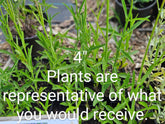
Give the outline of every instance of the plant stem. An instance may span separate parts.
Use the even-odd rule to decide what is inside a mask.
[[[106,11],[107,15],[106,22],[106,28],[107,26],[106,31],[106,39],[105,52],[105,59],[107,63],[108,57],[107,59],[108,55],[107,57],[108,44],[108,39],[109,25],[109,0],[107,0],[107,11],[106,9],[107,13]]]

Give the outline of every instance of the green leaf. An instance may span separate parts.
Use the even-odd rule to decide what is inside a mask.
[[[125,36],[129,35],[127,34],[131,32],[139,26],[145,21],[147,20],[145,19],[143,20],[141,20],[135,23],[129,30],[125,35]],[[147,16],[146,18],[148,18]]]
[[[68,106],[68,103],[64,102],[63,102],[61,103],[60,104],[60,105],[67,106]]]
[[[122,78],[125,78],[129,75],[126,73],[118,73],[118,76]]]
[[[71,64],[69,65],[61,66],[57,69],[62,70],[66,70],[72,68],[77,68],[75,67],[79,66],[79,64]]]
[[[1,0],[0,2],[0,6],[2,4],[4,0]]]
[[[127,8],[125,2],[125,0],[121,0],[123,6],[125,18],[126,20],[128,16],[127,13]]]
[[[94,116],[94,111],[97,111],[93,109],[92,108],[92,112],[91,110],[88,114],[88,120],[92,119]]]
[[[53,86],[53,88],[51,89],[56,90],[60,90],[61,88],[62,91],[66,92],[66,90],[64,86],[56,85],[52,84]]]
[[[11,102],[7,97],[6,99],[8,106],[7,108],[10,110],[13,110],[14,108]]]
[[[148,104],[145,102],[139,102],[139,104],[147,108],[148,108]]]
[[[117,105],[113,110],[115,112],[116,112],[123,109],[125,107],[126,103],[126,100],[125,102]]]
[[[93,106],[97,106],[95,105],[99,102],[95,96],[95,98],[93,102]]]
[[[123,123],[115,118],[114,121],[116,124],[123,124]]]
[[[109,28],[111,29],[108,29],[109,34],[110,33],[115,36],[120,36],[121,38],[122,35],[113,29]],[[101,30],[106,31],[107,29],[105,28],[101,28]]]
[[[102,47],[106,45],[104,44],[96,46],[94,46],[90,47],[88,51],[90,51],[101,48]]]
[[[82,1],[81,5],[79,9],[79,13],[83,12],[82,11],[82,9],[86,1],[87,0],[83,0],[83,3]]]
[[[131,58],[129,54],[124,51],[120,49],[121,52],[125,55],[127,59],[133,63],[134,63],[133,59]]]
[[[106,84],[105,82],[102,86],[102,93],[106,93],[105,92],[109,87],[111,83],[107,82]]]
[[[2,87],[2,89],[0,89],[1,92],[6,92],[12,89],[13,89],[13,85],[12,84],[8,84],[8,85]]]
[[[105,102],[100,103],[105,107],[107,111],[112,111],[114,109],[108,105],[107,106]]]

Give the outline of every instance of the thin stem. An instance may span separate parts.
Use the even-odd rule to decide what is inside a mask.
[[[105,59],[107,63],[107,58],[108,60],[107,55],[108,43],[108,39],[109,25],[109,0],[107,0],[107,11],[106,9],[107,13],[106,11],[107,15],[106,22],[106,28],[107,26],[106,31],[106,40],[105,53]]]

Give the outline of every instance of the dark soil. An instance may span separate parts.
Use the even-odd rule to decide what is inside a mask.
[[[30,14],[29,15],[25,15],[27,16],[23,19],[18,19],[21,24],[21,28],[24,33],[24,36],[25,38],[34,36],[35,34],[36,36],[36,31],[37,33],[36,28],[41,25],[39,23],[34,17],[34,15]],[[18,35],[18,33],[17,32],[14,24],[13,21],[10,20],[9,23],[10,28],[12,35],[13,33],[13,37],[19,36]]]
[[[21,8],[16,15],[16,21],[17,25],[19,23],[21,24],[21,28],[24,33],[24,38],[35,36],[38,28],[40,25],[40,24],[33,13],[32,13],[33,11],[36,15],[37,14],[39,13],[29,6],[30,5],[25,5],[25,8],[23,9]],[[13,33],[13,37],[14,37],[18,36],[19,37],[17,32],[15,26],[15,25],[12,20],[11,21],[9,17],[9,24],[12,35]],[[47,16],[46,17],[45,12],[43,15],[46,20]],[[44,22],[45,24],[48,22]]]

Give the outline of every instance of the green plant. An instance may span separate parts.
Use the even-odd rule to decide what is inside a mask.
[[[134,29],[138,27],[138,26],[143,22],[148,19],[146,18],[134,18],[133,20],[132,13],[132,7],[128,15],[125,3],[123,0],[122,1],[124,8],[126,17],[126,24],[122,33],[119,32],[114,30],[110,24],[109,26],[109,2],[108,0],[106,1],[107,5],[107,14],[106,27],[108,28],[100,28],[100,27],[98,23],[100,14],[96,15],[97,20],[96,23],[97,27],[95,31],[91,24],[88,28],[87,26],[86,19],[86,0],[84,0],[80,8],[76,8],[76,13],[75,13],[73,8],[68,8],[71,12],[73,16],[76,25],[77,35],[77,42],[74,47],[74,49],[63,48],[61,49],[65,49],[69,50],[74,53],[74,52],[78,51],[76,45],[77,45],[79,41],[81,46],[80,50],[82,53],[85,49],[86,50],[88,54],[84,56],[81,62],[71,66],[72,64],[61,68],[67,69],[70,67],[74,67],[76,68],[72,70],[78,70],[74,72],[77,72],[83,69],[83,73],[87,72],[91,73],[92,77],[94,80],[94,85],[95,83],[94,89],[83,87],[81,83],[75,84],[77,90],[87,88],[90,92],[94,93],[96,91],[100,91],[104,93],[107,92],[105,91],[111,92],[113,91],[118,92],[118,90],[122,88],[127,89],[132,84],[129,84],[130,75],[125,73],[120,73],[118,69],[120,69],[121,64],[118,64],[119,60],[123,61],[123,62],[127,59],[133,62],[133,61],[130,56],[129,40]],[[123,108],[127,107],[129,111],[133,112],[135,110],[134,105],[135,107],[135,101],[133,102],[131,108],[129,105],[129,101],[123,94],[121,103],[120,103],[114,108],[107,104],[107,102],[100,103],[95,99],[93,103],[94,109],[93,108],[89,114],[90,116],[89,120],[90,119],[95,115],[93,115],[93,111],[100,111],[104,110],[109,111],[113,109],[116,112],[123,109]],[[125,83],[121,84],[120,82],[120,78],[116,83],[113,83],[109,81],[100,83],[95,80],[96,76],[96,74],[100,72],[104,74],[109,72],[113,73],[114,72],[119,73],[120,77],[124,77],[123,82]],[[111,51],[112,50],[108,50],[108,42],[110,38],[114,38],[116,45],[117,49],[116,53],[113,58],[109,58]],[[99,44],[98,40],[99,36],[99,32],[97,31],[100,31],[105,41],[105,45],[103,45]],[[98,50],[99,47],[103,47],[103,52],[101,58],[100,58],[96,61]],[[56,84],[55,88],[56,86],[65,92],[68,87],[71,92],[72,88],[70,84],[66,89],[63,87],[59,87]],[[108,119],[103,121],[97,116],[97,118],[101,123],[105,123],[109,122]],[[94,44],[91,45],[91,42],[90,37],[94,37]],[[119,123],[123,123],[116,119],[115,118],[114,122]],[[129,123],[135,123],[135,121],[131,120],[129,120]],[[95,55],[90,58],[88,58],[89,54]],[[83,5],[84,4],[85,7],[84,12],[82,11]],[[116,36],[120,36],[120,40],[118,41]],[[103,31],[106,31],[106,35],[103,34]],[[109,38],[108,34],[110,33],[112,34]],[[130,21],[130,27],[127,26]],[[71,56],[70,60],[72,60],[73,56]],[[74,107],[68,107],[74,109],[76,108]],[[113,69],[111,70],[107,69],[109,68]],[[135,85],[135,82],[131,83]],[[135,80],[133,76],[133,81]],[[85,44],[89,44],[88,46]],[[80,85],[80,87],[77,86]],[[101,8],[100,11],[101,13]],[[95,48],[97,49],[92,49]],[[125,64],[124,62],[123,65]],[[84,67],[81,66],[83,65]],[[133,88],[132,91],[133,93]],[[87,106],[88,108],[88,103]]]
[[[145,65],[144,72],[145,73],[152,64],[160,58],[160,63],[158,63],[150,74],[148,78],[149,79],[145,81],[146,87],[152,86],[153,87],[155,92],[161,91],[161,95],[162,101],[160,101],[156,104],[158,108],[157,112],[155,109],[154,117],[157,121],[159,123],[164,123],[165,119],[164,114],[164,108],[163,106],[165,105],[163,97],[164,99],[165,95],[165,64],[164,66],[165,60],[165,51],[164,46],[165,48],[165,41],[164,43],[165,36],[163,30],[164,30],[163,25],[165,24],[164,19],[165,18],[164,13],[164,9],[163,9],[160,15],[159,23],[156,28],[155,34],[152,40],[151,39],[151,43],[149,51],[148,57],[146,57]]]
[[[165,106],[164,106],[159,103],[155,105],[157,105],[158,110],[156,110],[155,109],[154,114],[152,118],[152,119],[156,119],[157,123],[162,124],[165,122]]]
[[[9,0],[5,1],[1,3],[6,11],[5,15],[2,11],[2,8],[0,8],[1,15],[0,20],[2,23],[1,28],[5,36],[7,41],[10,45],[13,51],[13,53],[6,52],[1,50],[1,52],[9,54],[15,64],[12,69],[8,68],[5,70],[0,70],[1,77],[0,78],[1,88],[0,86],[1,93],[6,92],[25,92],[29,91],[36,92],[41,92],[45,89],[39,89],[38,84],[40,82],[45,82],[46,80],[45,71],[40,58],[35,58],[35,60],[39,62],[35,66],[34,63],[34,58],[33,61],[31,55],[32,49],[32,45],[30,48],[26,49],[27,44],[25,43],[24,36],[24,31],[23,31],[21,23],[18,23],[20,18],[18,17],[17,17],[20,12],[19,8],[18,11],[15,11],[16,7],[18,7],[16,4]],[[12,116],[16,115],[17,111],[20,112],[24,110],[25,109],[30,111],[32,107],[32,103],[35,103],[32,99],[27,102],[25,101],[18,105],[16,101],[15,102],[11,102],[7,97],[6,99],[7,102],[4,102],[1,98],[0,103],[4,108],[2,109],[1,116]],[[45,19],[43,17],[41,5],[36,7],[38,8],[32,9],[38,12],[36,13],[33,11],[31,11],[38,20],[38,21],[44,28],[44,32],[47,33],[45,27],[44,23]],[[22,46],[21,47],[18,43],[18,39],[16,36],[16,43],[13,39],[13,37],[9,24],[9,18],[14,24],[15,30],[16,30],[19,38],[20,38]],[[18,63],[22,63],[23,67],[23,69],[18,69]],[[45,8],[47,9],[52,5],[46,5],[46,3],[43,3],[43,7],[45,4]],[[22,8],[23,10],[20,11],[24,10],[24,4],[19,4]],[[48,107],[46,105],[44,109],[45,111]],[[39,104],[41,103],[37,103],[35,104]],[[40,4],[42,3],[37,3]],[[42,68],[43,70],[40,69]]]
[[[51,85],[53,90],[65,92],[67,91],[72,92],[86,91],[91,92],[92,97],[97,92],[101,92],[106,95],[112,92],[118,92],[122,87],[124,90],[120,102],[117,103],[115,107],[109,104],[110,101],[105,101],[99,102],[95,97],[90,106],[89,101],[85,101],[85,105],[89,110],[89,119],[94,118],[94,111],[105,111],[106,115],[110,111],[116,112],[121,111],[125,111],[125,109],[132,114],[137,112],[140,110],[135,110],[135,106],[138,102],[134,99],[130,104],[130,100],[125,96],[127,88],[131,87],[130,93],[138,93],[140,88],[144,88],[142,85],[153,70],[157,65],[164,62],[163,54],[151,64],[145,75],[141,78],[142,71],[146,57],[146,53],[143,62],[138,81],[135,80],[135,71],[132,75],[128,73],[122,72],[120,70],[127,65],[126,61],[133,62],[131,55],[137,52],[132,52],[129,43],[133,30],[137,28],[142,23],[149,18],[133,18],[132,14],[133,6],[133,0],[131,3],[131,7],[127,15],[126,1],[122,0],[121,1],[123,5],[126,22],[122,32],[119,32],[113,28],[109,23],[109,0],[105,0],[101,5],[98,13],[94,13],[96,19],[96,29],[91,23],[87,24],[87,0],[83,1],[79,9],[78,6],[78,1],[75,0],[76,6],[76,10],[74,11],[73,7],[66,6],[72,14],[75,24],[75,28],[77,31],[77,36],[73,37],[69,36],[67,31],[63,33],[59,33],[54,36],[51,21],[55,15],[52,17],[47,11],[51,5],[46,4],[46,0],[42,0],[42,4],[35,0],[36,10],[38,13],[33,13],[36,19],[43,28],[43,32],[37,31],[37,35],[39,39],[37,43],[43,47],[44,51],[40,52],[42,56],[32,60],[31,53],[33,46],[26,50],[26,44],[24,40],[24,34],[21,27],[21,24],[17,24],[12,3],[8,0],[3,4],[8,14],[13,20],[15,27],[23,45],[21,48],[18,44],[18,40],[15,44],[12,36],[8,22],[8,16],[5,16],[0,8],[2,16],[0,19],[3,25],[1,27],[11,47],[14,48],[12,57],[15,65],[12,69],[8,68],[7,70],[0,70],[1,75],[0,79],[1,87],[1,92],[5,92],[3,90],[10,92],[14,91],[19,92],[19,91],[24,92],[30,91],[40,93],[47,89],[44,87],[40,87],[37,85],[43,82]],[[70,80],[66,82],[51,80],[47,82],[48,77],[47,72],[48,69],[53,70],[60,70],[60,74],[65,73],[69,74],[82,72],[83,74],[87,73],[91,74],[92,79],[91,84],[87,84],[78,77],[78,80]],[[4,109],[0,114],[4,116],[9,115],[14,115],[17,110],[20,112],[24,109],[30,110],[34,101],[30,100],[29,102],[22,102],[19,106],[16,102],[12,102],[6,98],[7,102],[3,102],[0,98],[0,104],[7,107],[7,113]],[[98,114],[96,114],[96,119],[102,123],[114,123],[121,124],[126,121],[130,124],[137,124],[135,116],[130,119],[126,118],[121,121],[117,119],[110,121],[107,116],[104,120],[100,119]],[[109,80],[100,82],[96,80],[98,73],[102,73],[104,77],[108,73],[117,73],[119,77],[115,83]],[[60,104],[67,107],[66,112],[71,111],[72,112],[80,106],[82,102],[79,96],[78,101],[69,101],[63,102]],[[148,112],[153,109],[157,109],[154,104],[146,104],[149,103],[145,101],[138,103],[145,107],[141,110],[146,112],[144,117],[149,117],[152,115]],[[50,107],[48,99],[45,104],[39,101],[36,104],[35,109],[43,114]],[[100,15],[106,2],[106,28],[101,28],[99,24]],[[114,55],[110,58],[111,50],[109,46],[109,41],[112,37],[116,44],[116,50]],[[44,25],[43,10],[43,6],[48,17],[47,21],[51,31],[48,34]],[[69,38],[76,41],[75,43],[71,43],[72,48],[69,48],[62,43],[65,38]],[[20,69],[16,68],[19,59],[26,68]],[[103,50],[100,56],[98,55],[101,47]],[[154,31],[153,29],[149,43],[150,44]],[[43,59],[49,60],[48,62],[43,64]],[[154,28],[155,30],[158,20],[156,20]],[[33,64],[34,60],[36,60],[38,64]],[[101,37],[104,41],[103,44],[100,40]],[[147,54],[149,46],[148,44],[146,51]],[[18,80],[13,81],[12,77]],[[81,117],[78,121],[82,122]],[[23,48],[25,52],[21,52]],[[112,113],[109,117],[113,117]],[[63,49],[65,52],[62,54]],[[68,61],[65,61],[67,57]]]

